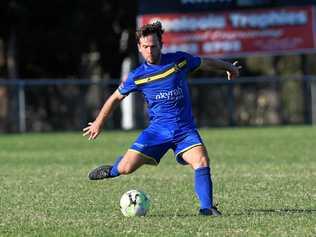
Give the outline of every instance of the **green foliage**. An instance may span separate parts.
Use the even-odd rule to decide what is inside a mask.
[[[314,143],[316,127],[284,127],[278,128],[219,129],[202,130],[201,133],[208,148],[212,163],[215,199],[224,215],[219,218],[197,216],[198,202],[193,192],[193,171],[189,168],[176,164],[171,152],[166,155],[158,167],[144,167],[131,175],[109,180],[96,182],[88,181],[86,176],[88,171],[101,163],[112,163],[117,155],[124,153],[136,136],[137,132],[104,132],[96,141],[88,141],[78,133],[7,135],[0,135],[0,236],[279,236],[316,236],[316,188],[315,184],[316,166],[315,154],[316,148]],[[131,189],[140,189],[149,194],[152,205],[148,216],[141,218],[124,218],[119,210],[119,199],[124,192]]]

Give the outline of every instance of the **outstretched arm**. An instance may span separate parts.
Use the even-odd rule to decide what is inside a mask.
[[[236,61],[233,63],[227,62],[222,60],[210,58],[202,58],[201,66],[199,68],[200,70],[207,71],[219,71],[226,72],[228,80],[232,80],[239,76],[239,70],[242,68],[239,64],[238,66],[238,61]]]
[[[103,125],[117,105],[125,98],[125,96],[120,94],[120,93],[117,89],[106,101],[94,122],[89,122],[87,128],[86,126],[83,130],[83,136],[88,136],[89,140],[97,138],[97,136],[101,133]]]

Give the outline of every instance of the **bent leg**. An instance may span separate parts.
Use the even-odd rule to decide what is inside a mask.
[[[117,168],[119,173],[124,175],[129,174],[133,172],[143,165],[146,164],[152,165],[156,165],[156,163],[151,159],[147,157],[141,153],[137,152],[133,150],[128,150],[120,161]]]
[[[159,161],[171,146],[171,141],[168,142],[169,137],[167,136],[170,134],[160,128],[150,127],[142,132],[130,148],[124,155],[123,157],[118,157],[113,165],[103,165],[95,169],[88,175],[91,180],[98,180],[106,178],[111,178],[116,177],[120,175],[126,175],[132,173],[140,167],[145,164],[158,165]]]
[[[108,178],[113,178],[123,174],[123,175],[128,174],[133,172],[140,167],[145,164],[154,164],[154,161],[147,158],[146,157],[145,155],[137,153],[137,152],[129,150],[126,153],[123,157],[121,156],[117,158],[113,165],[102,165],[92,170],[88,175],[89,179],[92,180],[100,180]]]

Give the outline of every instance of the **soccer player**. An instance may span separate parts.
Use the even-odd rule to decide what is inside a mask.
[[[90,172],[88,176],[90,180],[97,180],[115,177],[132,173],[144,164],[158,165],[160,160],[169,149],[173,150],[178,163],[184,165],[189,164],[195,171],[195,191],[200,203],[199,215],[217,216],[222,215],[213,204],[213,193],[209,159],[206,148],[198,132],[193,118],[187,77],[189,73],[196,70],[217,71],[226,72],[229,80],[234,79],[238,76],[240,67],[236,62],[232,64],[221,60],[197,57],[184,52],[166,53],[161,52],[163,44],[162,40],[163,30],[160,21],[155,23],[145,25],[136,31],[136,38],[138,45],[138,49],[145,61],[138,67],[129,73],[128,77],[106,101],[95,120],[83,129],[83,136],[88,136],[88,140],[95,139],[101,133],[103,125],[117,105],[131,92],[141,92],[144,96],[148,106],[148,112],[150,121],[149,125],[139,136],[123,156],[118,157],[113,165],[101,165]]]

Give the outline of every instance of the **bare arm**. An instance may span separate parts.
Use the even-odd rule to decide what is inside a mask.
[[[222,60],[210,58],[202,58],[202,60],[201,65],[199,69],[205,71],[219,71],[226,72],[229,81],[230,80],[234,79],[239,76],[239,71],[241,68],[241,66],[239,66],[237,61],[236,61],[232,64],[229,62],[224,61]]]
[[[94,122],[89,122],[87,128],[86,126],[83,130],[83,136],[88,136],[89,140],[97,138],[97,136],[101,133],[103,125],[108,118],[112,112],[117,106],[125,97],[126,96],[121,95],[119,91],[117,89],[106,101],[103,106],[101,110],[96,118]]]

